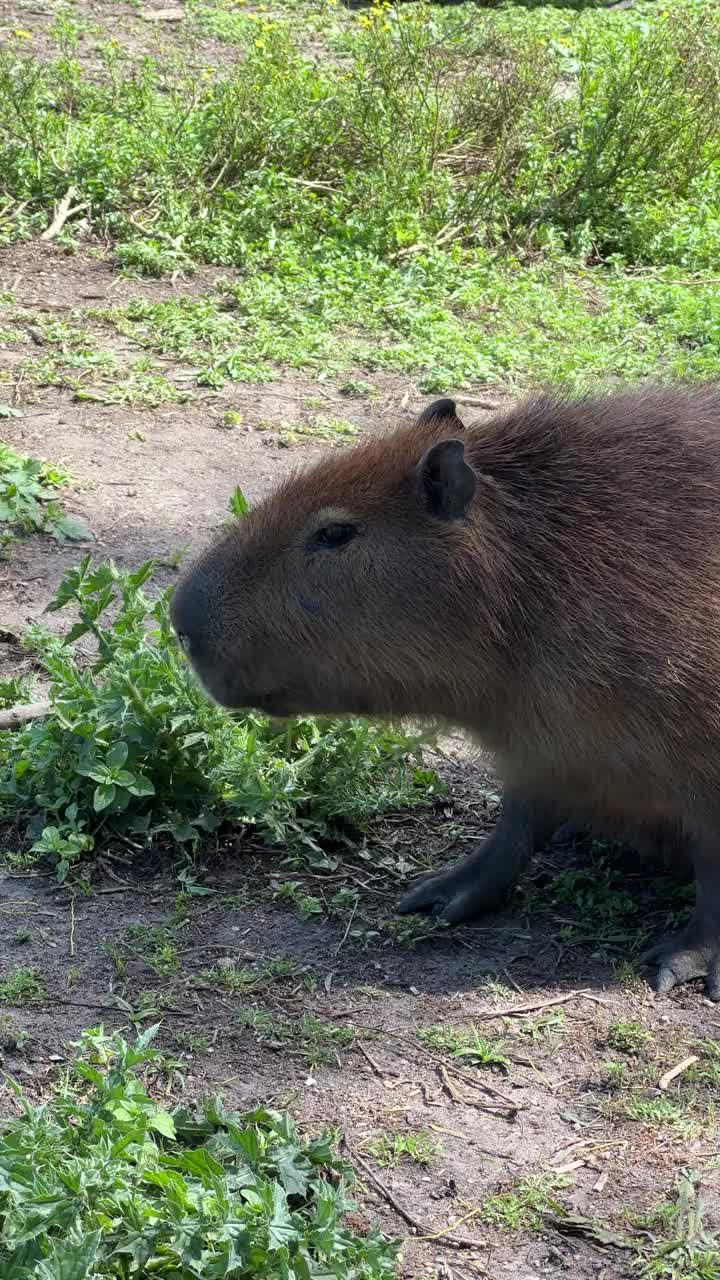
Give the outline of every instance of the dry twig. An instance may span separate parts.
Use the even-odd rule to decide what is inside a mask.
[[[76,194],[76,188],[71,185],[56,209],[55,215],[51,223],[41,235],[41,240],[50,241],[60,233],[68,219],[87,208],[87,202],[83,202],[72,207],[72,202]]]
[[[33,703],[21,704],[5,710],[0,710],[0,731],[14,729],[29,721],[46,716],[51,708],[48,701]]]
[[[697,1055],[690,1055],[675,1066],[664,1073],[658,1083],[658,1088],[663,1091],[667,1090],[674,1079],[676,1078],[699,1060]]]

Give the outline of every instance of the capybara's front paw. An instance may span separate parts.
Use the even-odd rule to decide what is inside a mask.
[[[720,1001],[720,933],[698,937],[698,930],[689,927],[684,932],[670,937],[643,954],[640,961],[645,965],[658,967],[653,984],[656,991],[664,995],[671,991],[675,986],[701,977],[705,979],[706,993],[709,999],[715,1002]]]
[[[398,914],[422,913],[429,914],[450,924],[456,924],[474,919],[498,906],[504,894],[477,874],[470,875],[461,868],[455,867],[443,873],[429,875],[416,882],[400,901],[397,908]]]

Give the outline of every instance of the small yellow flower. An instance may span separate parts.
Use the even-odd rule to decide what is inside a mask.
[[[265,49],[265,42],[259,39],[255,39],[255,47],[259,49]]]
[[[20,28],[14,30],[14,34],[16,38],[24,40],[28,40],[32,38],[32,33],[25,29]]]

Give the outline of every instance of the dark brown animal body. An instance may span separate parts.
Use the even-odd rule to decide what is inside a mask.
[[[466,431],[449,400],[436,403],[413,425],[331,457],[284,484],[195,565],[174,596],[174,624],[203,683],[222,704],[280,713],[438,716],[466,727],[493,751],[505,789],[503,815],[493,836],[463,864],[418,883],[400,904],[403,911],[432,911],[455,923],[500,903],[529,857],[564,817],[621,831],[643,828],[685,845],[698,884],[697,907],[686,933],[656,949],[660,990],[702,974],[712,997],[720,999],[720,387],[643,389],[573,402],[543,397]]]

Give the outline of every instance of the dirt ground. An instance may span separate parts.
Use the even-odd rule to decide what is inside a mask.
[[[641,925],[661,930],[674,907],[648,873],[625,859],[608,865],[586,848],[552,848],[535,864],[508,911],[479,925],[417,938],[387,932],[356,939],[349,919],[321,910],[307,917],[273,895],[289,877],[324,906],[343,883],[359,888],[363,921],[387,920],[403,877],[386,866],[453,860],[490,828],[498,804],[488,764],[459,739],[436,762],[449,794],[434,810],[391,816],[371,832],[362,856],[337,872],[312,875],[284,866],[282,849],[271,855],[229,840],[204,851],[196,880],[214,893],[178,900],[177,866],[155,854],[131,867],[109,849],[87,896],[72,895],[48,874],[0,871],[0,980],[23,966],[40,971],[41,995],[0,1013],[1,1064],[35,1098],[42,1097],[84,1026],[131,1029],[162,1018],[161,1042],[178,1063],[164,1086],[177,1098],[220,1092],[237,1109],[268,1101],[289,1107],[304,1129],[338,1128],[360,1176],[358,1218],[404,1238],[400,1276],[617,1279],[635,1274],[631,1253],[589,1232],[588,1219],[622,1234],[633,1224],[653,1244],[652,1209],[672,1196],[677,1176],[686,1166],[700,1170],[709,1226],[720,1227],[720,1185],[714,1111],[717,1078],[689,1069],[660,1090],[661,1077],[706,1041],[720,1041],[720,1015],[697,986],[658,1000],[627,964]],[[178,550],[199,548],[221,524],[235,483],[254,502],[280,477],[328,447],[312,441],[287,447],[287,430],[321,400],[364,432],[382,430],[425,403],[410,379],[358,370],[374,394],[348,402],[335,388],[296,374],[263,386],[229,385],[218,393],[192,385],[186,402],[151,407],[78,401],[68,386],[44,386],[24,373],[27,361],[46,355],[42,324],[58,316],[87,324],[97,341],[122,362],[139,352],[89,313],[111,302],[204,293],[220,273],[157,281],[122,279],[101,245],[71,257],[56,246],[36,242],[0,252],[0,294],[14,295],[0,311],[0,376],[0,399],[19,413],[0,423],[1,438],[23,452],[64,464],[76,480],[64,506],[87,520],[95,535],[94,554],[130,566],[152,556],[172,582]],[[27,624],[39,620],[63,573],[86,549],[34,536],[0,564],[0,676],[29,671],[29,660],[17,642]],[[125,22],[124,37],[157,44],[157,30],[132,4],[76,5],[110,32]],[[454,1057],[447,1041],[432,1048],[419,1031],[473,1027],[494,1045],[495,1065]],[[26,28],[30,46],[41,53],[54,5],[0,3],[0,32]],[[425,1165],[406,1157],[390,1168],[372,1143],[408,1134],[426,1136],[435,1148]],[[564,1178],[535,1219],[521,1194],[525,1179]],[[183,362],[159,359],[164,374],[176,387],[191,387]],[[572,1235],[552,1217],[552,1195],[579,1220]],[[206,40],[197,57],[228,59],[229,48]],[[506,1213],[487,1212],[487,1201],[506,1194],[517,1196]],[[242,426],[227,430],[222,419],[229,408],[242,414]],[[181,40],[175,23],[164,23],[163,39]],[[0,1110],[14,1105],[3,1087]]]
[[[581,1236],[570,1239],[546,1220],[511,1230],[477,1213],[483,1203],[529,1177],[560,1172],[567,1183],[556,1195],[574,1213],[622,1230],[631,1212],[645,1214],[670,1193],[683,1166],[700,1168],[711,1223],[718,1210],[715,1132],[707,1117],[712,1099],[702,1083],[685,1089],[681,1076],[666,1095],[678,1103],[672,1116],[629,1118],[623,1098],[663,1099],[657,1081],[701,1040],[720,1039],[720,1014],[691,988],[656,1001],[644,981],[623,968],[639,921],[661,924],[669,906],[631,863],[618,873],[637,910],[629,931],[619,933],[607,915],[590,865],[586,891],[556,894],[588,852],[554,848],[534,867],[511,910],[478,926],[434,935],[411,946],[402,936],[365,942],[351,938],[348,920],[320,913],[305,919],[272,896],[282,879],[293,878],[322,903],[344,883],[358,885],[366,918],[392,917],[393,882],[372,868],[390,853],[438,861],[453,858],[490,827],[497,804],[492,776],[465,743],[450,741],[438,766],[450,790],[437,810],[387,819],[370,835],[365,860],[332,875],[309,876],[283,867],[283,859],[228,841],[204,854],[197,879],[217,894],[178,901],[177,869],[156,857],[129,868],[111,850],[89,896],[71,896],[48,875],[2,873],[0,976],[28,966],[42,973],[43,997],[5,1010],[4,1067],[39,1097],[85,1025],[129,1028],[162,1016],[164,1044],[179,1062],[167,1088],[191,1096],[219,1090],[240,1109],[269,1098],[288,1106],[309,1130],[332,1124],[343,1133],[362,1178],[361,1212],[394,1235],[410,1231],[393,1200],[419,1224],[404,1246],[401,1275],[621,1277],[630,1274],[630,1254]],[[253,501],[281,475],[321,451],[314,444],[281,448],[272,433],[251,429],[256,421],[295,419],[318,387],[306,378],[289,378],[264,387],[235,387],[158,410],[75,402],[67,389],[16,381],[11,399],[21,415],[3,421],[3,438],[22,451],[64,463],[76,479],[65,506],[88,520],[96,536],[95,554],[129,565],[151,556],[170,566],[177,548],[199,546],[219,525],[236,481]],[[58,307],[81,310],[111,292],[117,298],[207,287],[207,279],[143,284],[117,278],[107,262],[66,256],[56,248],[34,244],[3,253],[0,291],[13,290],[18,306],[40,321]],[[14,639],[41,614],[63,572],[82,551],[37,537],[20,544],[0,570],[2,673],[21,672],[29,663]],[[423,1044],[418,1030],[472,1026],[501,1046],[507,1065],[478,1067]],[[351,408],[361,431],[379,430],[423,402],[411,383],[375,378],[375,396]],[[368,1154],[374,1139],[408,1133],[428,1135],[436,1149],[427,1166],[404,1160],[391,1169]],[[640,1055],[612,1048],[612,1025],[631,1022],[649,1033]],[[0,352],[3,369],[16,369],[34,351],[30,335]],[[614,1092],[604,1063],[625,1061],[631,1092]],[[251,975],[241,991],[224,985],[223,970],[239,967]],[[218,424],[228,406],[243,411],[243,428],[229,431]],[[474,1247],[453,1248],[442,1240],[448,1230]]]

